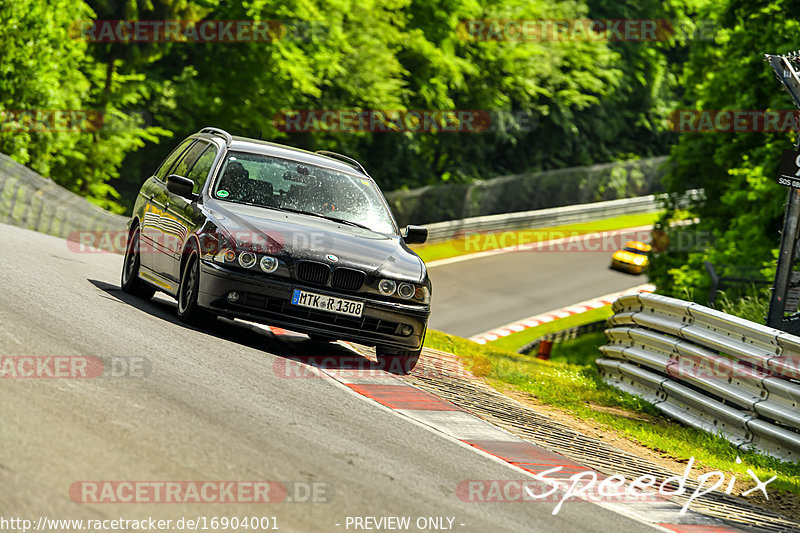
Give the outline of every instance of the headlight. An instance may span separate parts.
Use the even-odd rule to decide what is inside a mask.
[[[392,280],[388,279],[384,279],[379,282],[378,287],[380,293],[385,296],[390,296],[395,293],[396,287],[396,282]]]
[[[275,257],[267,256],[263,256],[260,261],[260,268],[266,273],[271,273],[276,271],[278,267],[278,261]]]
[[[236,260],[236,256],[235,252],[229,249],[223,247],[214,257],[214,261],[220,263],[233,262]]]
[[[414,296],[416,289],[414,285],[407,283],[400,283],[397,289],[397,293],[401,298],[408,299]]]
[[[256,256],[251,252],[243,252],[239,254],[239,259],[238,261],[241,266],[245,268],[249,268],[255,265],[256,261]]]

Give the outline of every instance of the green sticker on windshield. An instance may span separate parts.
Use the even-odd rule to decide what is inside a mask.
[[[229,196],[229,192],[225,190],[220,190],[217,192],[217,196],[220,198],[225,198]]]

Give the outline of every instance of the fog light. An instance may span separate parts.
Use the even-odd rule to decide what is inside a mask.
[[[256,257],[254,253],[248,252],[242,252],[239,256],[239,264],[245,268],[249,268],[256,264]]]
[[[396,291],[401,298],[408,299],[414,296],[416,288],[412,284],[406,283],[401,283]]]
[[[408,325],[402,325],[401,328],[401,334],[404,336],[410,336],[413,331],[413,330],[412,326]]]
[[[380,293],[385,296],[390,296],[395,293],[396,288],[396,284],[394,280],[384,279],[379,282],[378,287]]]
[[[239,292],[233,291],[227,294],[227,300],[231,303],[236,303],[240,298],[240,297],[238,293]]]

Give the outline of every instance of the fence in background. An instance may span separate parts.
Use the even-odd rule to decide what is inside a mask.
[[[800,452],[800,337],[761,325],[697,304],[657,295],[642,293],[619,298],[613,305],[614,314],[608,321],[610,328],[605,331],[609,344],[600,348],[604,356],[596,361],[605,382],[647,400],[663,413],[688,425],[720,435],[736,445],[746,449],[754,449],[785,460],[797,461]]]
[[[501,214],[428,224],[429,238],[431,242],[446,240],[463,235],[476,232],[495,232],[520,229],[532,229],[588,222],[616,216],[650,213],[663,209],[663,195],[650,195],[641,197],[631,198],[523,212]],[[678,206],[685,205],[702,197],[703,190],[691,190],[675,200]]]
[[[17,226],[60,237],[67,238],[79,231],[125,230],[127,219],[109,212],[92,204],[85,199],[63,188],[51,180],[43,177],[13,160],[4,154],[0,154],[0,222]]]
[[[484,180],[477,180],[468,184],[449,184],[429,186],[411,190],[389,192],[386,196],[394,214],[401,226],[409,224],[425,224],[505,213],[536,210],[642,196],[662,192],[661,179],[668,168],[666,156],[644,159],[500,177]]]

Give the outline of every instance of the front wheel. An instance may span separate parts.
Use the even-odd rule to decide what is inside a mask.
[[[128,242],[124,259],[121,277],[121,287],[124,292],[145,299],[150,299],[155,293],[155,289],[144,283],[139,277],[139,272],[141,264],[140,247],[140,231],[138,226],[131,235]]]
[[[192,250],[187,259],[181,276],[178,294],[178,318],[183,322],[198,327],[206,329],[211,327],[214,323],[216,319],[216,315],[206,310],[199,307],[197,301],[199,290],[200,267],[197,250]]]
[[[397,350],[381,347],[376,347],[376,353],[378,364],[381,369],[394,374],[407,374],[416,366],[421,352],[421,348],[417,350]]]

